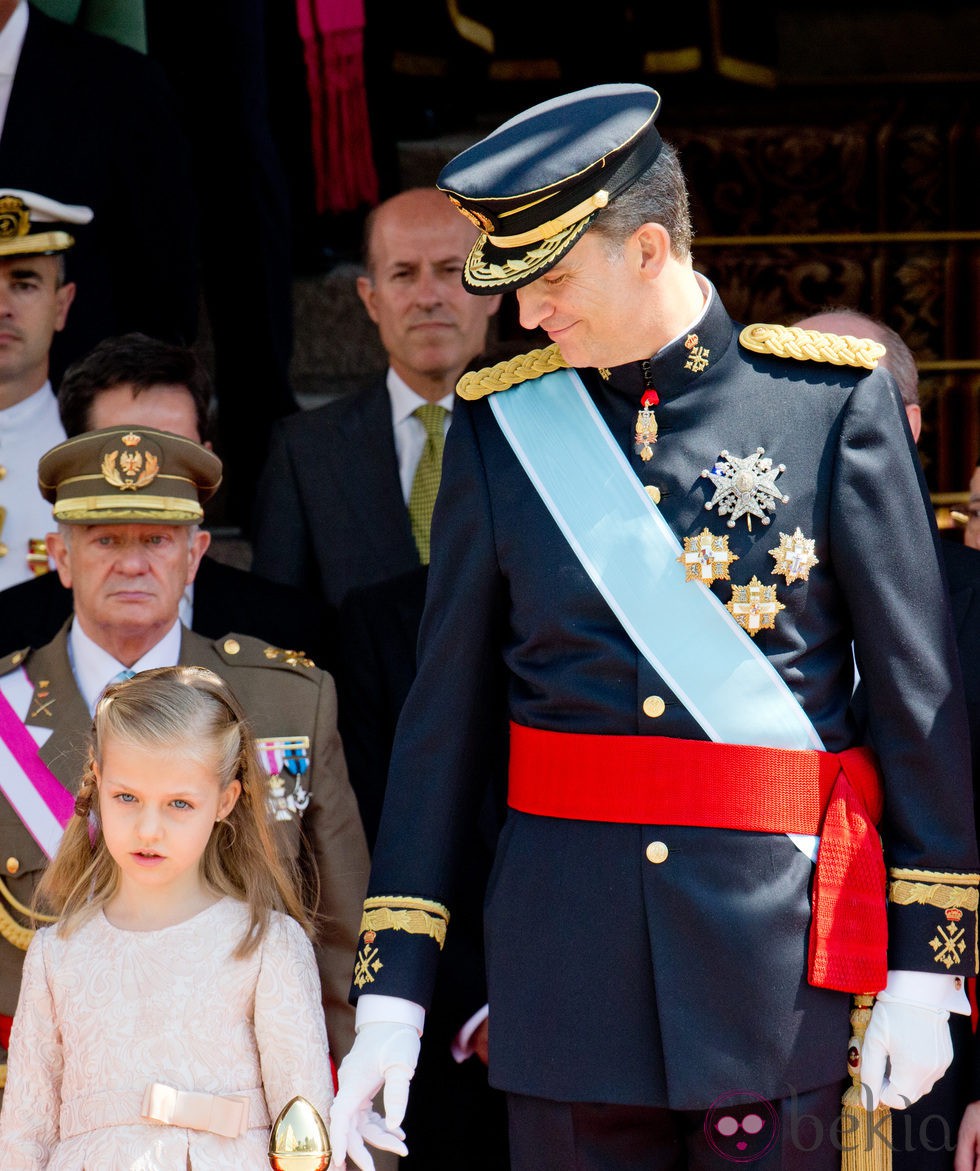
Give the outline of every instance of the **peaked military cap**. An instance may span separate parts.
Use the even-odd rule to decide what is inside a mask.
[[[92,209],[82,205],[67,205],[32,192],[16,189],[0,188],[0,256],[52,254],[73,247],[74,238],[67,230],[68,226],[88,224],[93,218]]]
[[[470,292],[488,295],[529,283],[551,268],[587,230],[602,207],[631,185],[659,154],[662,142],[654,124],[661,103],[658,92],[641,84],[603,84],[550,99],[510,119],[484,139],[453,158],[440,172],[436,184],[483,233],[472,249],[464,267],[463,282]]]
[[[149,428],[116,426],[80,434],[54,447],[41,457],[38,467],[38,482],[42,496],[53,504],[53,515],[56,522],[71,524],[156,523],[166,525],[193,525],[203,520],[203,504],[214,495],[222,479],[222,464],[219,458],[203,446],[181,436]]]

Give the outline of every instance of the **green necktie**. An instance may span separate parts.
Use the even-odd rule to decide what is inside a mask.
[[[427,565],[430,559],[430,527],[434,505],[440,481],[442,458],[445,437],[444,424],[447,409],[437,404],[426,404],[416,409],[412,414],[422,422],[426,432],[425,445],[415,473],[408,504],[408,508],[412,529],[422,564]]]

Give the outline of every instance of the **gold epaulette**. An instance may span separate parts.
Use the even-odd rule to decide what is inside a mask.
[[[850,335],[840,335],[790,326],[758,323],[744,327],[738,339],[742,346],[754,352],[771,354],[780,357],[826,362],[836,365],[845,365],[873,370],[886,353],[886,346],[869,338],[860,338]]]
[[[315,668],[315,662],[301,650],[293,650],[272,646],[246,635],[229,635],[224,638],[216,640],[212,644],[224,660],[230,664],[238,663],[248,666],[271,664],[282,665],[295,668]]]
[[[537,378],[569,365],[562,356],[557,345],[553,344],[542,349],[537,349],[479,370],[465,373],[458,382],[455,392],[461,397],[468,400],[477,400],[496,391],[508,389],[525,381]]]
[[[35,933],[34,929],[23,925],[16,920],[4,904],[5,903],[25,917],[48,923],[56,922],[57,918],[33,912],[16,898],[2,880],[0,880],[0,936],[19,950],[26,951]]]

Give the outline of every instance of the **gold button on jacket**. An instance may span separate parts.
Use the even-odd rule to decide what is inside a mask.
[[[653,695],[645,698],[642,705],[643,712],[650,718],[659,718],[664,712],[666,707],[665,702],[660,696]]]
[[[654,864],[659,864],[663,862],[667,859],[669,852],[667,845],[660,841],[654,841],[649,843],[645,851],[647,859]]]

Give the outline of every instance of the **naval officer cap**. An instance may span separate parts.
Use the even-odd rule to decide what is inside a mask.
[[[640,84],[604,84],[569,93],[538,104],[504,123],[483,140],[454,157],[440,172],[436,184],[482,232],[464,266],[463,283],[471,293],[491,295],[527,284],[547,271],[576,243],[605,205],[629,187],[660,153],[661,139],[654,125],[661,99],[654,89]]]
[[[88,223],[93,219],[92,209],[83,205],[71,205],[25,190],[0,187],[0,257],[55,254],[71,248],[76,241],[67,228]]]
[[[165,525],[193,525],[203,520],[203,504],[213,496],[222,481],[222,462],[212,451],[182,436],[149,428],[116,426],[80,434],[50,449],[38,462],[38,485],[43,497],[53,504],[53,519],[59,523],[88,525],[150,523]]]

